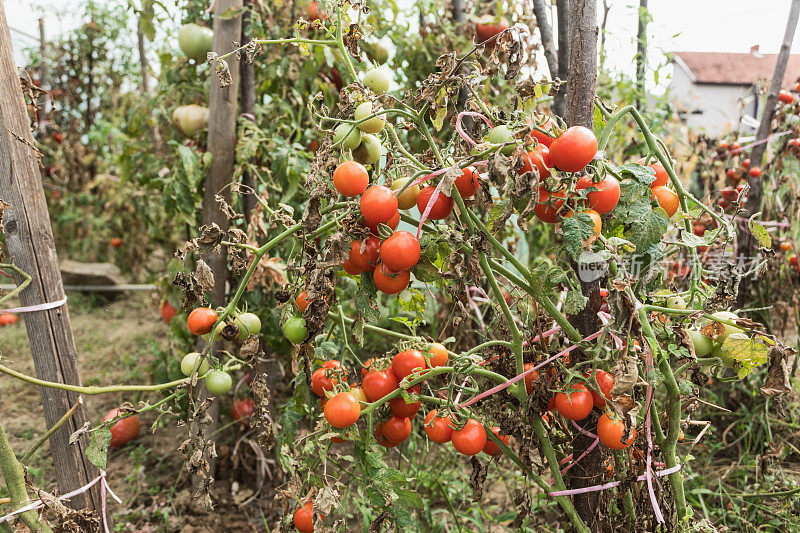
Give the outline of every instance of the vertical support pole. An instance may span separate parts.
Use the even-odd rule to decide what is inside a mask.
[[[570,30],[569,68],[566,101],[566,121],[569,126],[581,125],[593,130],[597,74],[597,48],[598,30],[595,0],[570,0],[569,26]],[[601,303],[599,280],[588,282],[581,281],[581,291],[588,301],[584,309],[576,315],[570,317],[570,321],[582,335],[586,336],[597,331],[599,327],[598,313]],[[595,447],[570,472],[569,483],[571,490],[599,484],[602,480],[600,447]],[[600,508],[600,491],[574,495],[575,509],[591,531],[599,531],[601,526],[598,518],[604,514]],[[595,441],[581,432],[573,436],[573,457],[581,457]],[[588,431],[596,433],[597,414],[593,413],[580,424]],[[582,360],[585,356],[576,350],[575,362]]]
[[[3,214],[3,231],[12,262],[32,277],[31,283],[20,294],[20,305],[27,306],[60,301],[65,297],[37,157],[18,73],[12,53],[12,42],[6,18],[3,0],[0,0],[0,201],[8,205]],[[25,313],[23,317],[28,335],[37,377],[44,380],[81,386],[76,349],[70,323],[68,308],[66,304],[49,310]],[[70,420],[52,435],[50,443],[59,490],[65,493],[81,487],[97,476],[99,472],[86,458],[84,452],[89,440],[85,436],[73,445],[68,444],[70,435],[84,424],[88,417],[85,407],[81,406]],[[76,393],[41,387],[40,392],[47,428],[52,427],[78,400]],[[77,509],[85,507],[100,513],[99,484],[97,489],[70,499],[69,505]],[[17,277],[18,284],[23,280]]]

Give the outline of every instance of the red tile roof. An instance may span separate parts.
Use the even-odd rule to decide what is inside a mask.
[[[729,53],[709,52],[673,52],[673,61],[677,58],[689,69],[696,79],[696,83],[721,84],[750,85],[759,80],[770,80],[778,54]],[[782,86],[788,88],[794,85],[800,78],[800,54],[790,54]]]

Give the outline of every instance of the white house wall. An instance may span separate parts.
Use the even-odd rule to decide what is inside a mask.
[[[743,86],[708,84],[695,84],[682,66],[676,65],[673,71],[671,93],[675,108],[690,129],[697,132],[704,131],[710,136],[719,137],[727,133],[738,129],[740,117],[740,102],[749,95],[749,87]],[[753,115],[754,106],[751,98],[747,103],[745,114]],[[742,131],[749,132],[748,128],[742,127]]]

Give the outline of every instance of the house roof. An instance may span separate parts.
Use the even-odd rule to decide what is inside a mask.
[[[679,64],[689,71],[695,83],[739,85],[751,85],[759,80],[770,80],[778,54],[744,53],[695,52],[673,52],[673,61]],[[784,78],[782,84],[782,88],[788,88],[794,85],[800,78],[800,54],[790,54]]]

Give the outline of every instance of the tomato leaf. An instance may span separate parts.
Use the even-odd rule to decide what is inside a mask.
[[[444,121],[447,115],[448,111],[447,103],[448,105],[447,90],[443,87],[439,92],[436,99],[436,112],[433,121],[432,120],[433,125],[437,131],[441,131]]]
[[[655,170],[648,166],[644,166],[634,163],[630,163],[617,168],[623,179],[629,177],[641,184],[649,186],[651,184],[655,181]]]
[[[625,222],[628,228],[624,235],[635,245],[638,252],[642,252],[654,244],[659,242],[669,226],[669,219],[665,211],[661,207],[653,209],[650,204],[649,197],[645,198],[640,198],[637,202],[630,206]]]
[[[762,248],[770,248],[772,245],[772,239],[767,231],[764,226],[753,220],[749,221],[749,229],[751,233],[756,239]]]
[[[402,316],[397,317],[393,317],[393,320],[406,324],[413,332],[417,326],[425,322],[424,318],[426,298],[419,290],[411,288],[406,291],[410,296],[408,300],[404,300],[402,296],[398,296],[398,300],[403,310],[414,315],[412,320]]]
[[[584,296],[578,290],[572,290],[567,293],[563,308],[565,313],[569,315],[576,315],[585,308],[588,298]]]
[[[767,362],[770,348],[775,345],[774,341],[762,335],[757,335],[752,338],[745,334],[741,333],[733,333],[727,337],[722,346],[722,352],[736,362],[737,372],[738,377],[741,379],[748,375],[757,367]]]
[[[323,361],[332,360],[339,356],[339,348],[338,344],[332,341],[324,341],[316,346],[314,354],[316,358]]]
[[[580,253],[584,248],[584,241],[594,236],[594,224],[588,214],[582,212],[570,218],[566,219],[562,222],[562,227],[564,234],[564,246],[573,258],[577,258]]]
[[[112,436],[110,429],[107,427],[103,427],[91,433],[90,442],[86,449],[86,455],[91,463],[102,470],[106,470],[108,449]]]

